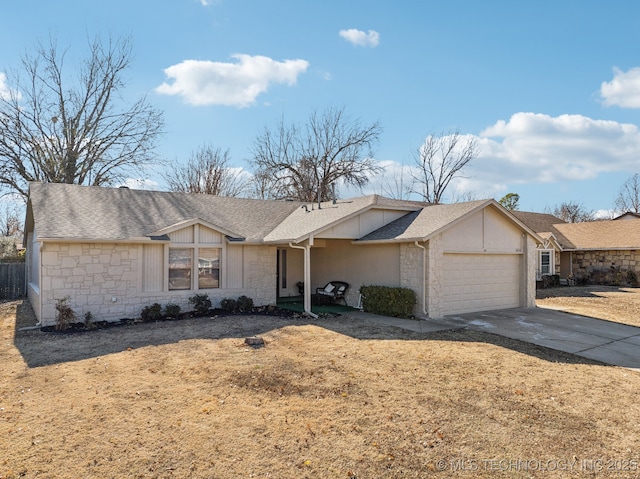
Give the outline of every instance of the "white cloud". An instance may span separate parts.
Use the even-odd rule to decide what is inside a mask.
[[[505,191],[508,185],[539,183],[563,183],[593,179],[604,173],[637,170],[637,159],[640,155],[640,131],[636,125],[619,123],[612,121],[595,120],[581,115],[563,115],[556,117],[531,113],[516,113],[507,121],[501,120],[481,133],[478,138],[479,154],[465,172],[466,179],[457,181],[465,190],[475,190],[496,195]]]
[[[6,82],[6,74],[0,72],[0,98],[7,99],[9,99],[10,95],[11,92],[9,87]]]
[[[481,133],[481,160],[487,159],[503,168],[507,171],[517,169],[519,179],[528,181],[547,182],[578,180],[594,178],[600,173],[635,169],[640,151],[640,131],[636,125],[619,123],[614,121],[595,120],[581,115],[564,115],[553,117],[544,114],[524,113],[517,113],[507,122],[501,120]],[[498,142],[490,138],[502,138]]]
[[[625,108],[640,108],[640,67],[636,67],[624,72],[618,69],[614,69],[614,78],[609,82],[603,82],[601,86],[600,92],[606,106],[619,106]]]
[[[346,40],[356,46],[375,47],[379,45],[380,37],[379,33],[373,30],[366,32],[356,29],[350,29],[346,30],[340,30],[339,35]]]
[[[536,184],[557,184],[559,188],[571,182],[594,179],[605,173],[637,171],[637,160],[640,156],[640,130],[636,125],[592,119],[581,115],[563,115],[556,117],[532,113],[516,113],[508,121],[500,120],[476,137],[479,154],[450,185],[446,193],[446,202],[469,193],[479,197],[500,197],[509,191],[517,190],[517,185]],[[380,164],[388,167],[383,175],[388,178],[398,179],[399,164],[390,165]],[[377,182],[373,179],[371,187]]]
[[[125,186],[131,189],[140,190],[159,190],[159,183],[155,180],[139,178],[126,178],[122,184],[117,186]]]
[[[166,76],[174,81],[170,83],[165,82],[155,89],[161,94],[182,96],[187,103],[194,105],[222,105],[246,107],[254,103],[258,95],[267,91],[271,85],[278,84],[295,85],[299,75],[307,70],[309,63],[301,59],[287,60],[280,62],[264,56],[252,56],[244,54],[236,54],[231,57],[237,59],[238,63],[230,63],[206,61],[186,60],[178,64],[171,66],[164,70]]]

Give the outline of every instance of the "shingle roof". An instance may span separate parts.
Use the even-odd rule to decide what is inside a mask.
[[[610,220],[606,221],[596,221],[588,222],[559,224],[555,225],[559,232],[565,236],[573,244],[574,248],[564,248],[568,249],[604,250],[611,249],[640,249],[640,221],[623,221]]]
[[[146,237],[162,229],[184,221],[199,219],[228,231],[234,236],[245,238],[247,242],[259,242],[291,213],[300,207],[300,203],[281,201],[268,201],[214,196],[210,195],[137,190],[122,188],[109,188],[47,183],[31,183],[30,188],[30,207],[40,238],[53,238],[99,240],[124,240]]]
[[[550,214],[518,211],[511,211],[512,214],[528,227],[545,238],[549,238],[549,234],[553,234],[553,235],[563,249],[571,249],[575,248],[574,244],[564,235],[557,229],[556,225],[565,223],[563,220]]]
[[[358,241],[414,241],[426,239],[439,231],[470,213],[492,203],[492,200],[480,200],[470,202],[450,204],[427,205],[421,210],[412,212],[363,237]]]
[[[298,208],[271,232],[265,238],[265,242],[274,242],[291,241],[298,242],[310,235],[314,234],[354,215],[375,208],[414,211],[424,207],[426,203],[402,200],[397,200],[381,197],[377,195],[371,195],[345,200],[338,200],[335,204],[331,202],[322,203],[319,210],[316,205],[308,203]]]
[[[161,234],[167,229],[191,221],[201,221],[235,238],[242,238],[247,242],[298,242],[370,209],[388,209],[396,211],[407,211],[406,215],[363,237],[359,241],[412,241],[425,239],[472,212],[496,202],[492,200],[485,200],[447,205],[432,205],[421,202],[389,199],[375,195],[323,203],[320,208],[309,203],[232,198],[209,195],[95,187],[47,183],[31,183],[28,215],[32,214],[31,225],[35,224],[40,239],[86,240],[90,241],[137,240]]]

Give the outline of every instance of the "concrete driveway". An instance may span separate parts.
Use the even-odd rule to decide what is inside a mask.
[[[445,320],[453,326],[461,326],[484,331],[566,352],[605,363],[635,369],[640,368],[640,328],[544,308],[518,309],[503,310],[447,316]]]

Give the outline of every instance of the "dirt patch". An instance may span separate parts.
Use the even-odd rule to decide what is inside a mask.
[[[581,286],[579,287],[564,287],[543,289],[537,291],[537,301],[538,306],[551,308],[578,314],[636,326],[640,326],[640,288],[629,288],[606,286]]]
[[[315,319],[269,317],[223,317],[141,324],[68,335],[45,333],[38,330],[16,332],[16,315],[30,314],[27,304],[12,302],[0,304],[2,343],[0,350],[0,478],[19,477],[225,478],[248,477],[422,478],[431,477],[638,477],[640,443],[639,373],[625,369],[602,365],[581,358],[481,332],[462,330],[423,335],[344,317]],[[244,338],[257,335],[266,341],[261,349],[245,345]]]

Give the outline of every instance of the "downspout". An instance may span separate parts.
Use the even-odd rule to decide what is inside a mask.
[[[304,252],[304,313],[313,317],[317,319],[319,317],[311,311],[311,291],[310,284],[311,286],[310,275],[310,244],[303,246],[294,245],[292,242],[289,242],[289,247],[296,249],[302,249]]]
[[[422,279],[422,314],[427,316],[426,299],[426,269],[427,251],[425,246],[418,243],[418,241],[415,241],[415,246],[423,250],[423,256]]]

